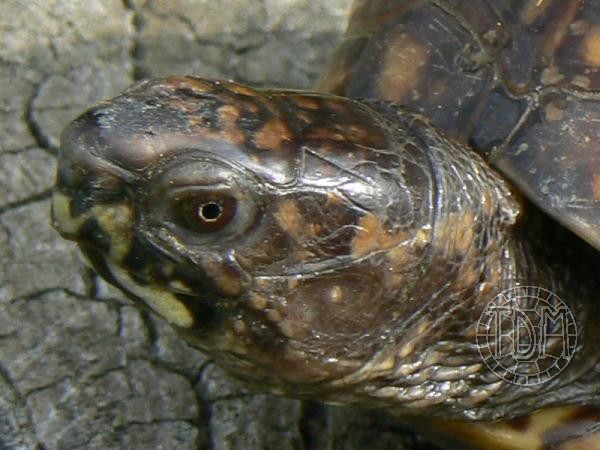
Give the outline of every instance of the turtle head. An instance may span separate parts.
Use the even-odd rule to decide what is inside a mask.
[[[144,304],[168,320],[189,342],[208,353],[235,373],[279,392],[341,400],[351,386],[393,371],[403,363],[420,360],[417,349],[439,339],[443,330],[424,314],[437,295],[458,277],[455,251],[471,251],[451,233],[469,217],[456,217],[437,231],[448,235],[439,251],[447,255],[431,269],[437,196],[432,165],[421,138],[403,128],[417,119],[390,115],[371,105],[339,97],[289,91],[260,91],[236,84],[180,77],[143,82],[86,112],[63,132],[53,210],[54,224],[64,237],[76,241],[97,271],[133,299]],[[480,279],[476,268],[460,272],[473,283]],[[457,281],[464,291],[467,280]]]
[[[86,112],[64,131],[53,208],[54,224],[64,237],[77,241],[89,261],[103,277],[168,320],[193,343],[248,377],[279,379],[272,383],[312,384],[337,379],[362,367],[390,338],[390,315],[399,318],[411,307],[398,303],[391,293],[407,280],[403,274],[419,260],[419,251],[410,253],[408,247],[418,241],[422,250],[427,243],[430,180],[422,169],[423,161],[404,161],[396,154],[386,152],[388,137],[376,126],[370,109],[346,99],[282,91],[257,91],[241,85],[188,78],[172,78],[138,84],[121,95]],[[414,186],[401,185],[394,171],[402,165]],[[398,270],[389,257],[391,248],[405,264]]]

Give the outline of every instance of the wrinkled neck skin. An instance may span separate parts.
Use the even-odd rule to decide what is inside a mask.
[[[416,120],[408,122],[412,133],[420,139],[430,161],[435,183],[435,214],[429,259],[421,269],[427,282],[407,294],[425,301],[416,321],[405,330],[400,351],[407,353],[394,373],[403,375],[374,394],[383,398],[401,393],[399,413],[406,414],[405,407],[418,409],[425,407],[428,415],[448,418],[484,420],[517,417],[543,407],[567,404],[593,403],[598,401],[598,356],[594,344],[600,337],[592,324],[599,313],[596,274],[600,268],[598,253],[581,240],[511,193],[510,188],[484,163],[463,146],[447,142],[427,125]],[[570,310],[577,325],[577,348],[563,372],[539,384],[529,383],[524,386],[502,380],[485,365],[474,337],[483,310],[501,292],[519,286],[540,287],[557,295]],[[519,309],[536,308],[534,298],[520,298]],[[549,355],[553,353],[552,346],[562,346],[562,341],[542,344]],[[422,395],[413,402],[409,400],[415,391]],[[521,291],[545,297],[536,290]],[[393,111],[396,107],[385,105],[386,111]]]

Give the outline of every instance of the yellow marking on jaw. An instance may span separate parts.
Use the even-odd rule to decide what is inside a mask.
[[[55,225],[62,233],[69,234],[76,234],[81,227],[88,218],[90,214],[82,214],[77,218],[73,218],[70,209],[70,197],[58,192],[54,192],[52,198],[52,212]]]
[[[96,218],[101,229],[111,237],[110,259],[122,260],[129,253],[131,246],[131,231],[133,224],[133,211],[131,206],[125,203],[113,205],[97,205],[76,219],[73,219],[70,210],[70,198],[60,193],[54,193],[52,201],[53,213],[54,218],[60,230],[65,233],[76,233],[87,220],[92,217]],[[149,287],[139,285],[132,281],[127,272],[121,269],[107,259],[106,264],[115,279],[126,289],[143,300],[155,311],[173,324],[183,328],[193,326],[193,317],[190,312],[173,294]]]
[[[241,295],[244,286],[240,276],[227,267],[220,263],[214,262],[207,262],[202,264],[202,268],[207,276],[225,293],[232,296]]]
[[[133,212],[131,206],[125,203],[120,204],[106,205],[97,205],[92,208],[92,214],[97,220],[99,225],[111,238],[110,254],[113,259],[122,260],[130,251],[132,240]]]
[[[58,192],[54,192],[52,199],[52,208],[54,221],[59,230],[63,233],[70,234],[76,234],[88,219],[92,218],[96,219],[101,229],[106,232],[111,239],[111,244],[110,253],[112,258],[120,260],[126,256],[130,249],[131,245],[131,229],[133,225],[133,212],[131,206],[126,203],[107,205],[96,205],[76,218],[73,218],[71,211],[70,204],[71,198]]]
[[[141,286],[132,281],[127,272],[116,266],[108,260],[106,260],[107,267],[111,273],[121,286],[133,294],[146,302],[148,306],[172,324],[182,328],[188,328],[192,326],[194,322],[193,316],[186,306],[176,298],[173,294],[154,288],[146,286]]]

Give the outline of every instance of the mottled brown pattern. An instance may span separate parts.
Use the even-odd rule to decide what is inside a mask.
[[[390,232],[375,214],[367,214],[361,218],[357,224],[357,231],[352,242],[352,253],[354,257],[359,258],[375,251],[385,251],[393,248],[397,248],[401,245],[406,242],[408,236],[405,231]]]
[[[290,141],[293,137],[286,124],[280,119],[274,119],[274,120],[264,125],[264,127],[256,133],[254,140],[256,145],[261,148],[276,150],[282,146],[286,141]]]

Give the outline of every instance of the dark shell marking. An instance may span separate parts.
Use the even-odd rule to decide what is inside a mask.
[[[600,241],[600,115],[600,2],[596,0],[524,0],[517,2],[505,0],[442,1],[358,0],[352,15],[346,40],[332,60],[320,84],[320,89],[351,97],[381,98],[409,106],[423,113],[436,125],[479,151],[541,208],[599,249]]]

